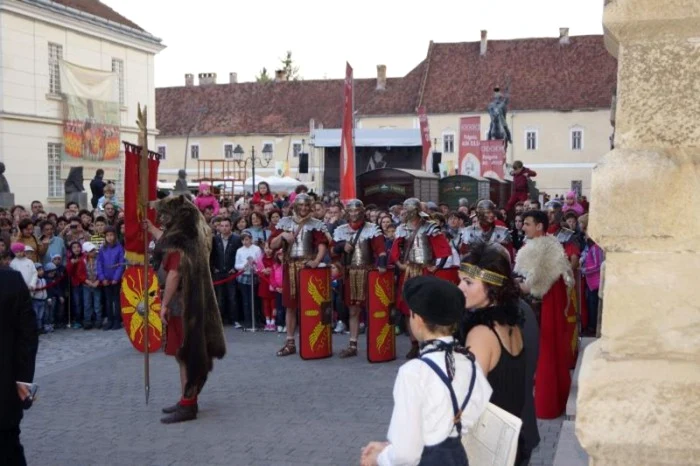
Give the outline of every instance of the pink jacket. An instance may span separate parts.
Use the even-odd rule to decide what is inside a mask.
[[[210,193],[206,195],[200,194],[195,198],[194,202],[198,209],[203,213],[206,207],[213,207],[213,215],[217,215],[219,213],[220,207],[219,203],[215,197],[215,196]],[[200,186],[200,191],[205,189],[209,189],[209,184],[201,183]]]
[[[283,268],[282,264],[275,263],[272,268],[270,276],[270,289],[275,292],[277,288],[283,288]]]
[[[588,289],[592,291],[599,289],[600,283],[601,265],[604,259],[602,249],[597,244],[593,243],[588,246],[585,250],[586,251],[581,270],[582,275],[585,277]]]

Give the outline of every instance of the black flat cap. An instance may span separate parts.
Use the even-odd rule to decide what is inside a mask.
[[[455,285],[445,280],[432,276],[420,276],[409,279],[404,285],[403,296],[411,311],[421,316],[427,322],[435,324],[448,326],[459,322],[465,310],[466,304],[463,292]]]

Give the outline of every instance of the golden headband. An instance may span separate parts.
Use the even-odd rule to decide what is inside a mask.
[[[497,273],[484,269],[472,264],[466,263],[460,263],[460,271],[466,274],[470,278],[474,279],[496,286],[502,286],[507,279],[507,277]]]

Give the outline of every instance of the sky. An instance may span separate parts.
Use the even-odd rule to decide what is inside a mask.
[[[603,0],[402,0],[352,0],[346,3],[335,0],[196,0],[101,0],[161,40],[166,47],[155,58],[155,87],[183,86],[185,73],[215,72],[219,83],[228,83],[230,72],[237,72],[239,82],[252,81],[264,66],[272,76],[289,49],[303,79],[343,78],[346,60],[353,66],[355,78],[375,78],[377,64],[386,64],[388,77],[404,76],[425,58],[430,40],[437,42],[468,42],[480,40],[480,30],[487,29],[489,39],[504,39],[558,36],[560,27],[568,27],[571,35],[602,34]]]

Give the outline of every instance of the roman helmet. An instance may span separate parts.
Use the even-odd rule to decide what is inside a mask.
[[[480,224],[484,225],[489,224],[493,224],[495,220],[495,216],[496,206],[490,199],[485,199],[478,202],[476,207],[477,213],[477,217]]]
[[[305,218],[311,214],[312,198],[308,194],[304,193],[299,193],[295,198],[293,202],[293,210],[295,215],[299,217]],[[302,216],[299,213],[299,209],[302,205],[306,205],[309,209],[306,215]]]
[[[416,198],[409,198],[404,201],[403,206],[406,212],[406,217],[408,221],[415,218],[421,216],[422,211],[420,199]]]
[[[362,201],[358,199],[351,199],[345,203],[345,209],[348,216],[348,220],[352,223],[356,223],[360,221],[364,218],[365,213],[365,209],[364,205]]]
[[[555,200],[550,200],[545,206],[548,216],[549,221],[549,225],[561,225],[563,218],[563,206],[561,201]]]

